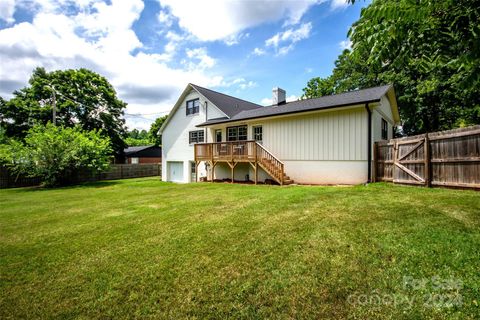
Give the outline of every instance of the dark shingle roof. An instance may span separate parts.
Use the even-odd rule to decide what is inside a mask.
[[[245,111],[258,109],[263,107],[263,106],[247,101],[224,94],[205,88],[198,86],[199,85],[189,84],[194,88],[210,101],[230,118],[236,115],[241,112]]]
[[[124,149],[125,156],[126,155],[127,155],[139,152],[140,151],[153,147],[155,147],[152,145],[148,145],[150,146],[140,146],[128,147]]]
[[[382,86],[359,90],[333,95],[310,99],[294,101],[277,106],[270,106],[239,112],[229,119],[213,119],[199,125],[201,126],[219,123],[243,120],[275,116],[280,115],[310,111],[322,109],[327,109],[339,107],[366,103],[379,101],[384,94],[391,88],[391,84]]]

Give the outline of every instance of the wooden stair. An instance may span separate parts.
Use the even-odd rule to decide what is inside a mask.
[[[270,175],[275,181],[281,185],[289,185],[295,182],[284,172],[284,164],[274,156],[260,144],[256,143],[256,158],[258,165]]]

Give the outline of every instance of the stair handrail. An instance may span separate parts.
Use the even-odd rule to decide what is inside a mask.
[[[283,165],[285,164],[280,160],[270,151],[262,145],[256,141],[255,142],[257,146],[258,146],[265,151],[272,157],[277,161]]]

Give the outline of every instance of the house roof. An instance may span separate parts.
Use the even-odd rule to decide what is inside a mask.
[[[325,109],[335,108],[366,103],[378,102],[386,94],[393,91],[393,86],[389,85],[383,85],[385,86],[380,86],[333,95],[325,96],[317,98],[301,100],[285,103],[278,106],[274,105],[242,111],[229,118],[212,119],[197,126],[206,126],[214,124],[260,118],[304,112]]]
[[[263,108],[263,106],[244,100],[231,96],[208,89],[194,84],[190,84],[193,88],[210,101],[226,115],[230,118],[240,113],[240,112],[258,109]]]
[[[128,147],[124,149],[124,152],[125,156],[128,156],[139,152],[147,149],[154,148],[161,148],[153,145],[148,145],[150,146],[138,146]]]
[[[166,127],[169,123],[173,115],[180,106],[181,103],[189,93],[192,89],[196,91],[206,99],[214,104],[221,112],[225,114],[224,119],[228,119],[232,117],[240,112],[259,108],[263,108],[263,106],[244,100],[221,93],[212,90],[193,84],[189,83],[183,91],[179,98],[161,127],[158,132],[161,134]]]

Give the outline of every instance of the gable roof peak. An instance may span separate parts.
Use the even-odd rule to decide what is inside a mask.
[[[203,87],[190,83],[189,84],[190,86],[210,101],[226,115],[230,118],[243,111],[252,110],[260,108],[264,108],[261,105],[235,97]]]

